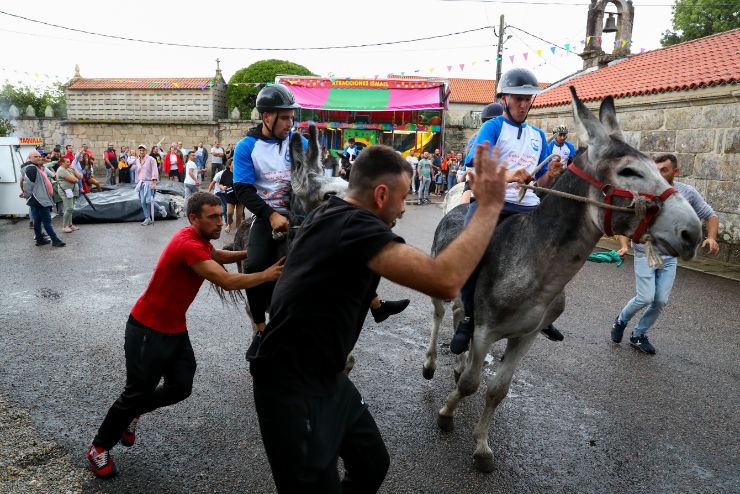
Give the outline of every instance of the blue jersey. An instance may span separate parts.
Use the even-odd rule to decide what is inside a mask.
[[[465,161],[466,167],[471,167],[476,146],[487,141],[493,146],[497,146],[500,151],[499,160],[506,163],[509,171],[524,169],[531,174],[540,162],[548,157],[546,139],[543,131],[525,123],[520,127],[508,121],[502,115],[484,123],[479,130],[467,154]],[[520,187],[518,183],[507,183],[505,202],[517,203]],[[520,204],[524,206],[535,206],[539,205],[540,200],[531,190],[527,190]],[[547,171],[547,164],[534,177],[538,178]]]
[[[240,141],[235,148],[233,166],[234,182],[255,185],[258,196],[262,199],[272,208],[282,213],[286,213],[289,208],[289,202],[291,175],[291,160],[289,150],[289,142],[293,131],[282,141],[264,138],[259,127],[250,131],[247,136]],[[302,138],[304,151],[306,150],[308,143],[307,139]]]
[[[566,140],[561,147],[557,145],[554,139],[552,140],[548,146],[548,156],[554,153],[560,156],[563,166],[567,166],[575,157],[576,151],[573,145]]]

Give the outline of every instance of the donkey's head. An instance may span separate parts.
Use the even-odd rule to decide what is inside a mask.
[[[305,215],[333,196],[344,197],[347,189],[347,182],[340,178],[324,176],[319,147],[317,129],[312,124],[309,128],[308,146],[305,154],[302,137],[297,133],[290,139],[291,173],[291,183],[293,194],[293,203],[291,209],[294,214]]]
[[[621,189],[635,193],[649,194],[658,197],[669,189],[670,185],[660,174],[653,160],[625,142],[617,121],[613,98],[608,97],[602,101],[598,120],[577,97],[575,89],[571,86],[572,100],[577,133],[581,147],[587,148],[576,157],[576,165],[612,190]],[[693,258],[701,239],[701,224],[691,205],[678,193],[674,193],[666,198],[661,209],[647,228],[647,232],[662,249],[672,255],[687,259]],[[635,213],[611,212],[611,229],[614,233],[632,237],[640,226],[641,220]],[[590,212],[592,221],[602,232],[609,231],[609,225],[605,225],[605,209],[591,207]],[[613,205],[628,206],[632,202],[632,198],[613,196]],[[590,193],[593,199],[603,202],[605,192],[592,187]]]

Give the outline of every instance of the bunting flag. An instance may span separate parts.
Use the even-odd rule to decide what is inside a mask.
[[[556,49],[556,47],[555,46],[551,46],[550,49],[550,50],[554,56]]]
[[[528,59],[528,52],[524,52],[522,55],[525,61]]]
[[[512,64],[514,62],[515,56],[516,55],[510,55],[509,58]]]
[[[465,65],[466,64],[463,63],[459,64],[460,70],[463,71]]]
[[[566,51],[569,52],[570,50],[570,43],[566,43],[564,46]]]
[[[586,39],[586,44],[590,43],[591,36],[587,36]]]
[[[447,69],[449,73],[452,69],[452,65],[448,65],[447,68]]]
[[[541,49],[537,49],[539,50],[536,50],[536,54],[539,56],[543,55],[542,54],[542,50]]]

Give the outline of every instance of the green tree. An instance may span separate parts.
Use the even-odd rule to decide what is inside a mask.
[[[664,31],[661,41],[661,46],[668,46],[687,41],[730,30],[740,27],[740,5],[737,1],[721,0],[677,0],[673,8],[672,30]]]
[[[227,91],[227,103],[229,113],[234,107],[238,108],[243,118],[249,118],[252,110],[255,106],[256,96],[261,88],[252,86],[234,86],[235,83],[272,83],[278,74],[309,76],[315,75],[304,66],[287,61],[274,59],[269,59],[256,62],[235,72],[230,79]]]
[[[32,88],[29,86],[20,84],[16,85],[6,82],[0,91],[0,112],[5,113],[11,105],[15,105],[23,116],[26,109],[29,105],[33,107],[37,116],[43,116],[46,106],[49,105],[53,108],[55,115],[59,116],[66,113],[65,86],[58,83],[42,88]]]
[[[0,137],[4,137],[8,136],[14,132],[15,130],[14,126],[7,120],[3,118],[0,118]]]

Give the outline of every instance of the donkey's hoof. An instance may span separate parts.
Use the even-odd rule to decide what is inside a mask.
[[[454,431],[454,420],[453,416],[449,416],[438,414],[437,424],[441,431],[448,433]]]
[[[474,464],[476,469],[481,472],[486,473],[491,473],[494,469],[494,462],[492,453],[474,453]]]
[[[453,375],[455,383],[457,384],[460,378],[461,374],[461,372],[456,369],[454,370],[453,371]]]
[[[431,367],[423,367],[423,377],[428,380],[431,380],[434,376],[435,372],[435,368]]]

